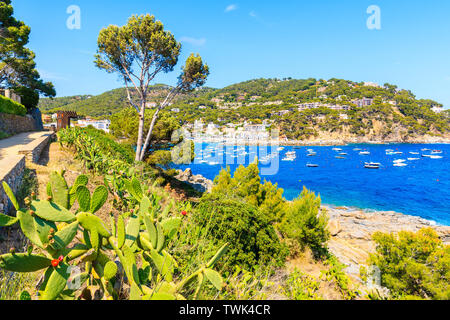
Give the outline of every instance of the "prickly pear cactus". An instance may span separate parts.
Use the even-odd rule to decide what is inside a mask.
[[[69,188],[63,174],[55,172],[50,175],[46,198],[40,201],[34,197],[31,201],[27,201],[25,209],[20,207],[9,186],[4,183],[4,188],[17,210],[16,217],[0,215],[0,226],[7,227],[18,223],[31,244],[24,253],[12,252],[0,256],[0,268],[11,272],[44,272],[43,280],[39,287],[38,294],[39,299],[47,300],[62,299],[92,299],[97,298],[109,300],[125,298],[139,300],[166,299],[185,299],[182,293],[187,285],[197,281],[197,286],[193,298],[199,297],[201,290],[208,282],[219,291],[223,287],[223,282],[220,274],[213,270],[214,265],[226,250],[226,245],[206,264],[190,275],[182,279],[177,272],[178,264],[168,250],[168,243],[175,238],[182,224],[182,219],[178,217],[171,217],[167,208],[163,209],[160,204],[160,197],[143,192],[144,188],[135,177],[125,183],[136,207],[125,214],[111,213],[109,225],[96,215],[108,199],[108,189],[104,186],[98,186],[91,195],[87,187],[88,181],[86,176],[79,176],[73,186]],[[127,283],[130,289],[124,295],[121,283]],[[75,212],[70,208],[77,200],[80,208]]]

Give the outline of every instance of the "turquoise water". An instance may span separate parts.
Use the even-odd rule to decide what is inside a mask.
[[[338,147],[343,151],[336,151],[331,147],[286,147],[268,163],[260,163],[262,178],[277,184],[284,189],[284,197],[289,200],[296,199],[304,186],[320,195],[324,205],[344,206],[383,211],[395,211],[428,219],[444,225],[450,225],[450,168],[449,163],[450,145],[392,144],[394,145],[353,145]],[[240,164],[248,165],[258,154],[260,159],[267,154],[252,147],[235,147],[224,147],[213,144],[196,144],[196,161],[188,165],[178,165],[179,169],[191,168],[194,174],[200,174],[209,179],[214,179],[222,169],[228,165],[233,173]],[[425,148],[432,150],[442,150],[442,159],[433,159],[421,156],[425,154],[431,154],[431,151],[421,151]],[[377,170],[364,168],[365,161],[381,163],[381,167]],[[296,151],[296,161],[281,161],[289,151]],[[404,158],[407,167],[395,167],[393,161]],[[404,154],[386,155],[387,148]],[[367,150],[371,155],[360,155],[356,148]],[[318,155],[309,158],[307,149],[313,149]],[[344,160],[335,158],[340,153],[347,153]],[[316,168],[307,168],[307,163],[320,165]],[[266,151],[275,155],[278,151],[274,148]],[[419,158],[408,162],[407,158]],[[235,158],[231,155],[241,155]],[[411,151],[419,154],[410,154]],[[202,160],[208,162],[198,163]]]

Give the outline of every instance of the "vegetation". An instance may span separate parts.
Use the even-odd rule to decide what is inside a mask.
[[[0,140],[5,139],[11,136],[11,135],[7,133],[0,130]]]
[[[0,267],[5,271],[28,273],[45,270],[44,279],[39,288],[38,296],[43,300],[66,299],[93,299],[98,296],[108,299],[118,299],[124,295],[121,283],[126,283],[130,288],[124,297],[135,300],[169,299],[197,297],[208,281],[218,290],[222,289],[223,281],[220,275],[212,268],[227,248],[227,243],[206,263],[191,274],[181,277],[176,276],[177,263],[170,253],[166,251],[168,244],[177,234],[182,222],[182,218],[171,214],[170,210],[161,210],[159,198],[145,191],[137,179],[124,180],[129,192],[137,206],[128,212],[121,214],[116,218],[112,215],[109,227],[95,214],[107,202],[108,190],[105,186],[98,186],[92,195],[86,187],[89,179],[85,176],[79,176],[70,188],[62,174],[53,172],[47,187],[47,200],[38,200],[34,197],[26,202],[26,208],[21,208],[8,185],[4,182],[3,186],[17,211],[16,217],[1,215],[1,226],[9,226],[20,222],[20,227],[31,243],[26,253],[17,253],[13,247],[9,254],[0,255]],[[74,212],[69,211],[76,201],[80,208]],[[194,291],[190,290],[190,284],[198,282]],[[78,234],[82,234],[82,238],[72,243]],[[117,258],[120,262],[120,267],[114,262]]]
[[[25,115],[27,111],[25,107],[23,105],[16,102],[10,99],[0,95],[0,113],[5,113],[10,114],[23,116]]]
[[[0,3],[0,23],[1,27],[0,34],[0,89],[6,89],[10,88],[15,90],[22,98],[22,102],[28,110],[37,106],[40,94],[49,97],[54,97],[56,94],[53,84],[42,80],[36,68],[35,60],[35,54],[25,46],[28,44],[31,30],[24,22],[16,20],[13,16],[14,11],[10,0],[2,0]]]
[[[261,266],[271,265],[275,267],[283,266],[286,258],[289,252],[280,242],[274,228],[270,223],[266,216],[257,208],[245,202],[233,199],[224,199],[219,196],[211,195],[203,197],[198,208],[198,213],[194,216],[196,223],[204,227],[209,226],[209,237],[219,245],[225,243],[230,243],[229,250],[229,255],[226,261],[224,268],[232,272],[238,267],[250,271],[254,271]]]
[[[320,208],[321,201],[320,197],[316,197],[313,193],[304,188],[304,189],[300,197],[287,206],[280,228],[287,238],[296,240],[296,244],[300,245],[302,252],[305,247],[310,247],[316,256],[323,256],[327,253],[326,244],[329,239],[330,235],[327,229],[328,217]]]
[[[111,26],[101,30],[98,39],[98,49],[95,62],[96,66],[110,73],[118,73],[126,85],[128,102],[134,107],[139,114],[137,143],[135,160],[140,162],[144,160],[153,132],[160,111],[166,107],[179,92],[190,92],[204,84],[209,73],[209,67],[203,64],[201,57],[191,54],[186,61],[176,87],[170,90],[164,101],[156,107],[146,138],[144,134],[145,114],[148,98],[148,87],[151,81],[161,72],[167,73],[172,71],[178,62],[181,49],[181,45],[169,31],[165,31],[163,24],[148,14],[140,16],[132,16],[128,21],[127,25],[121,27]],[[129,90],[130,83],[138,94],[138,102],[134,103]]]
[[[362,83],[338,79],[323,80],[311,79],[300,80],[292,79],[257,79],[236,84],[222,89],[206,88],[178,96],[170,107],[180,109],[176,116],[180,125],[193,122],[200,119],[207,123],[212,122],[219,125],[248,121],[256,124],[268,119],[274,122],[273,126],[277,128],[290,139],[307,139],[323,133],[345,134],[357,137],[376,135],[375,139],[389,139],[398,140],[427,134],[440,135],[448,133],[450,127],[448,113],[444,112],[439,114],[432,111],[432,106],[442,106],[437,101],[418,99],[409,91],[398,89],[395,85],[386,84],[381,87],[366,86]],[[92,116],[109,115],[109,108],[113,114],[127,107],[125,89],[117,89],[103,95],[75,102],[67,106],[76,111],[81,109],[85,113]],[[148,99],[159,105],[171,88],[163,85],[152,88],[152,96]],[[373,99],[371,106],[357,107],[353,101],[365,98]],[[305,103],[319,103],[322,107],[300,111],[298,106]],[[325,105],[347,105],[349,110],[333,110]],[[112,103],[106,98],[112,95],[121,97],[122,101]],[[43,99],[43,107],[49,100]],[[279,111],[287,110],[280,116]]]
[[[320,300],[321,298],[318,292],[320,286],[320,282],[296,269],[296,270],[289,275],[283,287],[284,294],[291,300]]]
[[[401,231],[398,235],[392,234],[376,233],[373,237],[376,244],[376,253],[370,256],[369,262],[379,268],[381,272],[381,283],[391,291],[391,295],[395,298],[402,299],[425,299],[446,300],[450,300],[450,246],[444,245],[442,241],[433,229],[428,228],[420,230],[416,233]]]

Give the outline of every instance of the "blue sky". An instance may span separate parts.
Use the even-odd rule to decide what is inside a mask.
[[[93,61],[99,31],[110,24],[123,25],[132,14],[153,13],[184,45],[178,68],[190,52],[199,53],[210,66],[211,73],[207,86],[220,88],[234,83],[260,77],[329,78],[335,77],[356,81],[388,82],[413,91],[420,98],[432,98],[450,107],[450,1],[446,0],[338,0],[281,0],[277,1],[253,0],[199,0],[195,1],[175,0],[170,1],[136,0],[121,1],[117,0],[13,0],[16,17],[26,22],[33,29],[29,47],[36,52],[38,68],[43,78],[54,83],[59,96],[82,94],[98,94],[122,85],[118,77],[95,68]],[[65,12],[70,5],[78,5],[81,10],[81,30],[70,30],[65,26],[69,15]],[[366,12],[369,5],[377,5],[381,11],[381,30],[369,30],[365,24],[370,15]],[[175,73],[160,76],[155,82],[174,84],[180,68]]]

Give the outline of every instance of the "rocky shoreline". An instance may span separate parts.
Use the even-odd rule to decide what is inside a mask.
[[[450,226],[444,226],[438,225],[434,222],[420,217],[407,215],[392,211],[371,211],[354,208],[340,207],[322,206],[322,209],[326,210],[329,216],[329,221],[328,228],[331,234],[331,238],[328,243],[328,247],[331,253],[336,256],[339,261],[347,266],[346,271],[348,275],[358,282],[362,282],[360,278],[360,266],[366,265],[369,254],[375,252],[375,245],[371,238],[375,232],[393,233],[397,233],[401,231],[407,231],[416,232],[423,228],[434,228],[445,244],[450,244]],[[192,170],[188,168],[184,171],[179,170],[179,174],[176,178],[189,184],[197,190],[201,192],[209,192],[213,186],[213,181],[207,179],[201,175],[193,175]]]
[[[347,266],[346,271],[353,278],[360,281],[359,274],[361,265],[366,265],[369,254],[375,252],[375,245],[372,240],[372,236],[375,232],[394,233],[401,231],[407,231],[416,232],[423,228],[431,228],[435,229],[445,244],[450,244],[450,226],[439,226],[434,222],[419,217],[406,215],[400,213],[389,211],[367,211],[342,207],[337,208],[327,207],[322,208],[327,210],[330,220],[328,226],[332,237],[328,243],[329,250],[337,257],[339,261]]]

